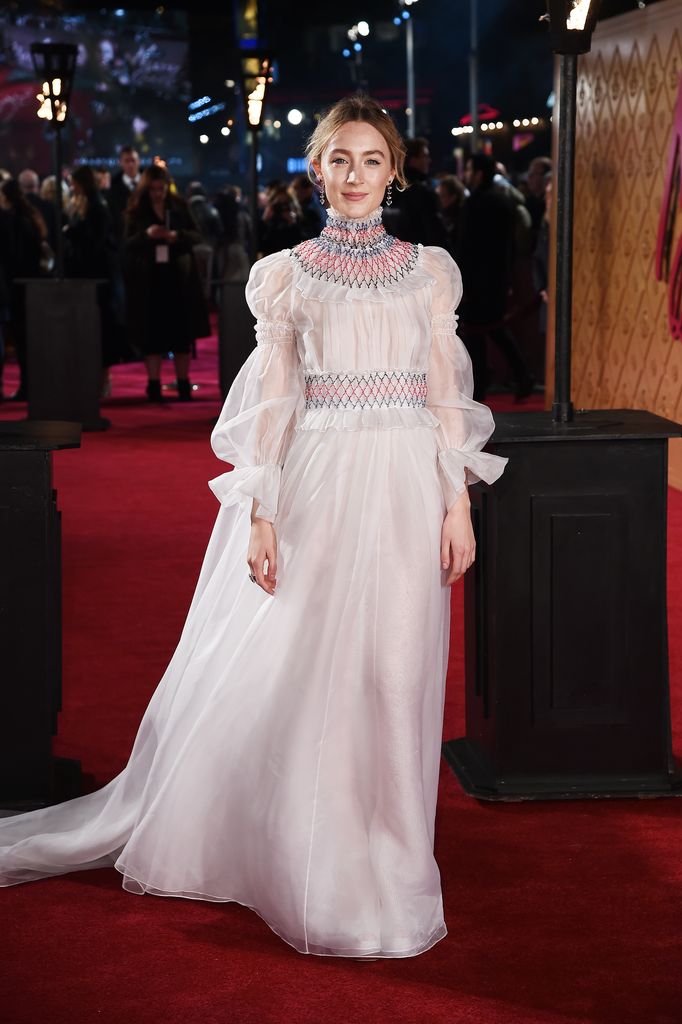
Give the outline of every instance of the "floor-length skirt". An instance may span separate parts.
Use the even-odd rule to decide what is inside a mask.
[[[396,957],[421,953],[446,934],[439,877],[433,847],[449,628],[450,592],[440,568],[440,534],[445,509],[436,467],[436,442],[432,428],[419,425],[411,429],[296,430],[286,460],[275,527],[279,549],[278,586],[272,598],[249,580],[246,556],[250,525],[248,508],[221,507],[179,644],[143,718],[129,762],[123,772],[100,791],[62,804],[0,821],[0,885],[81,869],[115,865],[128,891],[242,903],[258,912],[275,932],[302,953]]]

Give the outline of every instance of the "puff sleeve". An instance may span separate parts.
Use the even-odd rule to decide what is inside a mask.
[[[210,487],[223,506],[242,503],[250,508],[253,498],[258,500],[257,515],[273,523],[277,512],[282,467],[297,419],[305,404],[303,378],[291,309],[292,269],[289,254],[286,250],[265,258],[253,265],[246,287],[246,300],[256,320],[256,345],[233,382],[211,437],[212,448],[220,459],[232,464],[236,468],[208,482]]]
[[[427,406],[440,422],[435,429],[438,443],[438,469],[447,508],[451,508],[467,485],[482,480],[491,485],[501,474],[508,459],[480,451],[494,431],[494,421],[490,408],[473,400],[473,373],[469,354],[457,334],[458,319],[455,311],[462,297],[462,284],[460,270],[447,251],[431,246],[427,251],[435,283],[432,294],[431,323],[432,338],[427,373]]]

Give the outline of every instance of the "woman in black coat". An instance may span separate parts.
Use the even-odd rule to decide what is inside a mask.
[[[25,199],[16,179],[7,179],[0,187],[0,205],[3,211],[0,245],[0,264],[6,303],[3,318],[8,324],[10,336],[14,344],[21,373],[18,391],[12,396],[13,400],[25,400],[27,396],[26,340],[26,315],[25,292],[23,284],[19,283],[22,279],[42,276],[41,260],[42,244],[47,239],[47,230],[41,214]]]
[[[74,170],[71,177],[73,195],[71,203],[69,223],[65,230],[65,269],[68,277],[98,279],[103,282],[97,290],[101,316],[102,362],[104,369],[103,387],[107,384],[109,366],[119,361],[122,338],[123,312],[123,295],[120,263],[113,230],[112,216],[99,191],[95,174],[91,167],[82,164]]]
[[[148,374],[147,396],[152,401],[161,401],[161,365],[164,354],[173,352],[180,400],[189,400],[192,394],[188,375],[191,350],[195,338],[206,336],[210,331],[207,308],[194,258],[193,247],[201,242],[201,237],[185,201],[170,191],[170,177],[165,167],[154,165],[145,169],[137,189],[130,201],[125,216],[125,269],[128,335],[131,345],[143,354]]]

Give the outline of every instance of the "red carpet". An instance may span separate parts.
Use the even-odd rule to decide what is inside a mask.
[[[367,963],[301,956],[278,939],[257,916],[240,906],[126,895],[114,870],[83,873],[0,891],[1,973],[0,1020],[5,1024],[158,1024],[384,1024],[461,1024],[678,1024],[682,1019],[682,865],[682,800],[485,805],[464,797],[450,771],[443,767],[435,849],[442,871],[449,936],[420,958]],[[192,377],[203,386],[195,403],[154,408],[143,400],[139,367],[116,369],[113,397],[104,408],[114,423],[109,433],[85,435],[82,448],[55,456],[55,475],[63,517],[64,611],[64,708],[57,753],[81,758],[90,785],[100,785],[123,767],[141,715],[178,638],[217,506],[205,483],[220,470],[207,444],[210,425],[219,408],[211,343],[203,343]],[[682,684],[682,543],[682,493],[670,492],[670,575],[671,662],[677,751],[682,747],[680,700]],[[461,588],[456,589],[446,737],[463,734]],[[0,408],[2,417],[21,417],[25,408],[7,403]]]

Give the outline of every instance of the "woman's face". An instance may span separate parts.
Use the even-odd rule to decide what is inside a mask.
[[[163,203],[166,197],[168,189],[168,186],[166,182],[162,180],[152,180],[149,186],[149,196],[152,204],[157,205]]]
[[[349,122],[340,127],[330,140],[322,155],[320,163],[313,161],[313,167],[318,177],[322,179],[329,204],[341,215],[352,218],[362,218],[381,205],[388,183],[392,181],[395,173],[388,146],[381,133],[370,124],[363,122]]]

